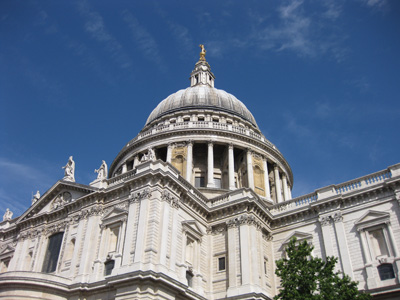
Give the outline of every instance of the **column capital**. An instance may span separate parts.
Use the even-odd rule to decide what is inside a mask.
[[[214,142],[213,140],[208,140],[207,142],[208,146],[212,146],[213,148]]]
[[[189,146],[193,146],[193,140],[191,139],[190,138],[187,142],[188,147]]]
[[[229,149],[233,150],[234,146],[233,147],[233,143],[229,143],[228,148],[229,146]]]

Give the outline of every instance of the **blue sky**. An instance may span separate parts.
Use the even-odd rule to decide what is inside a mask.
[[[205,44],[208,60],[216,77],[215,86],[231,93],[247,105],[265,136],[279,148],[291,166],[294,174],[293,197],[305,194],[327,185],[339,183],[383,169],[400,162],[399,105],[400,85],[400,2],[379,0],[327,1],[58,1],[1,0],[0,5],[0,215],[9,207],[18,216],[30,206],[32,195],[38,189],[42,194],[64,175],[62,169],[71,154],[75,157],[77,182],[87,184],[97,177],[93,170],[99,167],[103,158],[109,166],[121,148],[140,131],[153,108],[171,93],[189,86],[189,76],[198,58],[200,42]]]

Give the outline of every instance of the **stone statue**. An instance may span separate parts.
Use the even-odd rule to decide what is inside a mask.
[[[72,156],[70,156],[68,161],[66,165],[63,167],[61,168],[65,169],[65,174],[63,180],[68,181],[75,182],[75,176],[74,178],[75,168],[75,163]]]
[[[39,189],[34,196],[33,194],[32,203],[32,205],[38,201],[41,195],[40,194]]]
[[[199,46],[201,49],[200,56],[200,60],[205,61],[206,50],[205,49],[203,44],[200,44]]]
[[[155,153],[153,149],[152,148],[148,148],[147,153],[145,153],[142,157],[140,161],[143,162],[145,162],[149,160],[155,160]]]
[[[13,214],[14,213],[10,211],[9,208],[7,208],[5,214],[3,216],[3,221],[8,221],[12,219]]]
[[[106,179],[108,175],[108,168],[106,163],[103,159],[102,162],[102,163],[99,169],[95,169],[94,172],[97,173],[98,173],[97,179]]]

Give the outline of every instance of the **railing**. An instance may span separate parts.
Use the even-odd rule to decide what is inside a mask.
[[[386,180],[392,178],[392,173],[388,170],[384,170],[372,174],[337,185],[329,186],[328,187],[319,189],[312,193],[302,196],[295,198],[291,200],[280,203],[273,205],[270,209],[271,214],[278,214],[282,212],[287,211],[294,210],[302,206],[307,205],[313,202],[320,201],[338,195],[343,195],[353,191],[360,190],[376,185],[380,184]]]
[[[314,193],[307,194],[293,199],[288,201],[273,205],[269,211],[273,214],[279,213],[281,212],[295,209],[301,206],[309,204],[318,200],[318,195],[315,191]]]
[[[384,170],[379,172],[378,172],[344,183],[339,185],[335,187],[336,194],[344,194],[348,192],[352,191],[369,186],[379,183],[385,180],[386,179],[390,179],[392,175],[390,171],[388,170]]]
[[[175,123],[168,125],[154,126],[154,127],[140,133],[133,139],[129,142],[127,146],[131,145],[135,141],[146,137],[155,134],[172,130],[194,128],[206,128],[222,130],[229,131],[249,136],[254,139],[259,140],[267,144],[272,148],[277,149],[275,145],[270,142],[266,139],[260,134],[245,128],[237,126],[231,124],[215,122],[205,121],[191,121],[187,122],[183,122]]]

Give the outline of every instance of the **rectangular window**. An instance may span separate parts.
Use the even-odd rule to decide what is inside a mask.
[[[205,187],[205,177],[195,177],[195,187]]]
[[[389,252],[388,249],[383,230],[381,229],[376,229],[378,230],[369,231],[369,237],[371,244],[373,253],[375,258],[379,257],[380,256],[389,256]]]
[[[221,178],[214,178],[214,183],[216,188],[221,188]]]
[[[192,272],[190,271],[186,271],[186,273],[187,285],[190,287],[194,286],[193,285],[193,278],[194,276]]]
[[[44,260],[43,266],[42,268],[42,272],[47,273],[51,273],[55,271],[56,271],[57,264],[60,252],[63,236],[63,232],[61,232],[53,235],[49,237],[48,245]]]
[[[219,257],[218,260],[218,271],[224,271],[226,268],[226,261],[225,257]]]
[[[120,227],[118,226],[110,228],[109,229],[109,243],[108,241],[109,249],[108,247],[109,251],[107,252],[113,252],[117,251],[118,241],[119,235],[119,231]]]
[[[267,269],[267,260],[264,260],[264,274],[267,275],[268,274]]]
[[[112,271],[113,270],[115,265],[115,261],[114,260],[110,260],[105,262],[105,266],[104,275],[106,276],[111,275]]]

